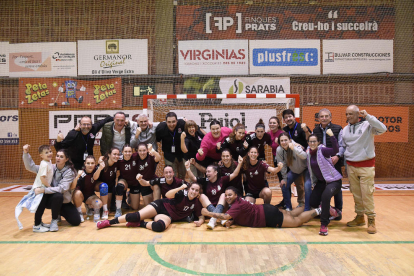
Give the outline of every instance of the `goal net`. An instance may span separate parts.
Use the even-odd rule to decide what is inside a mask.
[[[283,128],[282,111],[286,109],[290,109],[294,110],[296,118],[300,118],[299,99],[299,95],[295,94],[255,94],[251,95],[245,94],[190,94],[184,95],[180,94],[178,95],[145,95],[143,101],[143,112],[146,113],[153,122],[160,122],[165,121],[165,117],[168,112],[174,112],[180,117],[195,121],[200,128],[207,132],[210,131],[210,122],[215,119],[221,122],[221,126],[232,128],[238,123],[244,124],[248,132],[253,131],[260,118],[266,123],[266,131],[268,131],[268,121],[273,116],[277,116]],[[266,146],[266,161],[273,166],[273,158],[271,146]],[[274,187],[278,182],[277,175],[268,175],[269,186]],[[162,168],[164,166],[157,166]]]

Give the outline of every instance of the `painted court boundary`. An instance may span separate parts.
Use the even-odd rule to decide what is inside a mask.
[[[0,241],[0,244],[73,244],[80,245],[78,244],[117,245],[147,245],[147,251],[149,255],[154,261],[163,266],[178,272],[194,275],[210,276],[217,275],[231,275],[235,276],[240,275],[251,275],[262,276],[280,273],[293,268],[304,260],[308,254],[308,245],[341,245],[368,244],[414,244],[414,241],[353,241],[331,242],[126,242],[104,241]],[[178,266],[165,261],[156,253],[155,245],[297,245],[300,249],[300,255],[291,263],[265,272],[261,272],[250,274],[227,274],[207,273],[199,272],[181,267]]]

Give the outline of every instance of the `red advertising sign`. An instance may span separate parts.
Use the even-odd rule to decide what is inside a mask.
[[[194,40],[249,39],[255,40],[272,39],[393,39],[395,32],[395,9],[389,6],[356,7],[352,6],[348,7],[310,6],[306,7],[290,6],[292,7],[273,6],[228,5],[230,6],[213,6],[209,7],[195,6],[177,6],[177,13],[176,26],[177,40]]]
[[[19,108],[42,108],[67,106],[73,108],[104,109],[103,108],[122,108],[122,85],[121,78],[90,80],[77,80],[69,78],[19,78]]]

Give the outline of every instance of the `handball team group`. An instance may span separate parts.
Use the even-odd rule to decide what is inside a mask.
[[[259,118],[254,130],[247,130],[243,124],[237,124],[232,128],[222,127],[219,121],[213,120],[210,124],[210,133],[204,133],[193,120],[179,119],[173,111],[167,114],[164,122],[152,123],[144,113],[138,116],[136,122],[128,121],[123,112],[118,112],[112,117],[93,123],[89,117],[83,117],[77,127],[64,136],[60,132],[54,145],[57,153],[54,164],[52,149],[47,145],[40,146],[38,152],[42,160],[39,166],[35,164],[30,154],[30,145],[23,146],[23,160],[26,169],[37,174],[31,190],[16,206],[15,214],[20,230],[24,227],[18,218],[24,208],[35,214],[33,232],[59,231],[58,222],[63,218],[74,227],[79,225],[86,220],[81,207],[85,204],[87,218],[93,218],[99,229],[126,223],[126,227],[140,227],[159,232],[164,231],[172,222],[187,221],[200,228],[209,217],[206,227],[212,230],[218,225],[229,228],[233,225],[252,227],[298,227],[319,216],[321,224],[319,234],[327,236],[329,222],[342,219],[342,169],[345,165],[355,204],[355,219],[346,223],[349,228],[368,224],[367,233],[376,234],[374,199],[375,154],[374,137],[386,132],[386,126],[366,111],[352,105],[346,108],[347,125],[343,128],[333,123],[331,112],[327,109],[319,110],[319,124],[312,130],[305,124],[297,123],[293,110],[287,109],[282,112],[283,122],[287,125],[282,129],[279,117],[271,117],[267,124]],[[277,175],[284,199],[277,205],[271,205],[272,193],[266,178],[272,174]],[[93,148],[97,132],[102,128],[101,155],[97,160],[93,154]],[[165,165],[162,177],[157,177],[156,170],[162,157],[158,150],[157,142],[161,142]],[[291,183],[296,185],[298,205],[293,209],[291,199]],[[52,219],[50,224],[43,223],[42,218],[46,208],[51,209]],[[266,147],[271,147],[274,163],[268,164],[265,157]],[[257,197],[263,199],[264,204],[256,204]]]

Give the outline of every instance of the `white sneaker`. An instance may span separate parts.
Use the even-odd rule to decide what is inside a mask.
[[[102,218],[104,220],[108,219],[109,213],[109,211],[103,211]]]
[[[81,222],[82,224],[84,221],[84,217],[82,212],[79,212],[79,214]]]
[[[221,220],[221,225],[225,227],[227,220]]]
[[[33,226],[33,232],[41,233],[48,232],[49,230],[49,228],[45,227],[40,224],[36,226]]]
[[[116,211],[114,217],[116,218],[122,216],[122,209],[116,209]]]
[[[207,228],[213,230],[215,228],[217,220],[216,218],[211,218],[208,224],[207,223]]]
[[[42,226],[48,228],[50,228],[50,224],[46,224],[42,222],[41,225]]]
[[[58,230],[58,222],[57,218],[56,220],[54,220],[52,218],[50,226],[49,231],[53,232],[57,232]]]
[[[98,222],[100,219],[100,214],[94,214],[94,222]]]

